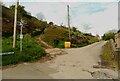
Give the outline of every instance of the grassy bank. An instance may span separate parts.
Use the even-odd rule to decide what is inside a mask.
[[[45,55],[45,52],[43,48],[36,44],[34,40],[30,35],[26,34],[25,36],[24,34],[23,42],[22,46],[23,44],[23,50],[24,51],[20,52],[20,40],[18,35],[17,38],[17,47],[16,48],[12,48],[12,37],[7,38],[3,38],[2,41],[2,51],[3,53],[10,52],[15,52],[15,54],[11,55],[4,55],[2,58],[2,64],[3,66],[8,65],[15,64],[23,62],[31,62],[39,60],[41,57]]]
[[[102,65],[107,67],[108,68],[117,68],[117,64],[118,66],[117,61],[117,53],[113,51],[115,50],[112,49],[111,42],[109,40],[103,47],[103,54],[101,55]]]
[[[68,35],[69,36],[68,30],[63,27],[53,26],[50,27],[47,27],[44,32],[44,34],[40,35],[40,38],[45,42],[53,47],[62,48],[64,48],[64,43],[67,41],[69,41],[71,42],[71,47],[76,48],[77,47],[81,47],[94,43],[99,41],[96,37],[91,35],[92,34],[85,34],[79,31],[73,31],[75,32],[71,31],[71,37],[70,41],[69,39]],[[55,45],[55,41],[57,41],[56,43]]]

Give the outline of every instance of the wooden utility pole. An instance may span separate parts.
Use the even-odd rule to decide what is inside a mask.
[[[69,37],[69,41],[70,39],[70,18],[69,9],[69,5],[67,5],[68,17],[68,25]]]
[[[13,48],[16,48],[16,32],[17,20],[17,9],[19,4],[19,0],[17,0],[16,7],[15,5],[15,10],[14,23],[14,27],[13,40]]]

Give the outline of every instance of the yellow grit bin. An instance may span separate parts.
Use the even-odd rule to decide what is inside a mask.
[[[71,42],[65,42],[65,48],[71,48]]]

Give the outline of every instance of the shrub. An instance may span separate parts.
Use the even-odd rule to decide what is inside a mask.
[[[60,41],[58,45],[57,44],[57,48],[65,48],[64,43],[64,41]]]
[[[78,45],[78,47],[82,47],[88,45],[88,43],[82,43]]]
[[[71,44],[71,47],[75,48],[79,46],[75,44]]]
[[[95,38],[91,38],[88,42],[90,44],[94,43],[99,41],[99,40]]]
[[[114,39],[115,38],[115,34],[113,33],[108,33],[104,34],[105,35],[101,38],[104,40]]]

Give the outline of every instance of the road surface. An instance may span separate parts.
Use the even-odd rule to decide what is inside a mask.
[[[102,46],[107,42],[101,41],[103,42],[98,42],[91,45],[90,45],[80,48],[63,49],[61,49],[67,53],[67,54],[57,56],[56,58],[50,61],[48,61],[44,63],[37,62],[35,63],[26,63],[20,64],[15,67],[4,69],[3,70],[3,79],[84,79],[103,78],[117,78],[117,72],[114,71],[109,69],[99,69],[93,68],[93,64],[94,65],[98,64],[98,61],[100,61],[100,57],[99,57],[102,52]]]

